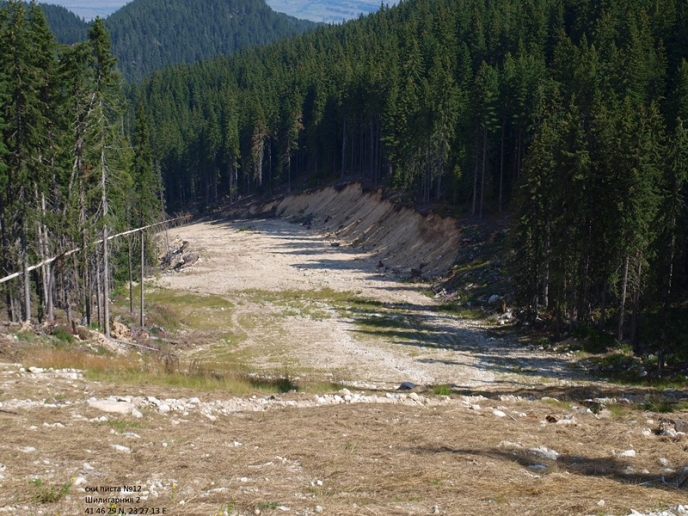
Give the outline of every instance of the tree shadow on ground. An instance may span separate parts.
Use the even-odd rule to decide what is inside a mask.
[[[422,455],[440,455],[448,454],[461,457],[467,460],[472,460],[477,457],[512,463],[516,462],[522,467],[537,471],[541,475],[564,471],[568,474],[612,479],[623,484],[629,484],[671,491],[684,490],[688,488],[688,476],[684,473],[679,472],[668,474],[639,473],[635,471],[630,462],[614,456],[598,458],[589,458],[582,456],[565,455],[559,454],[556,460],[544,458],[533,453],[526,449],[497,449],[493,448],[479,449],[464,449],[447,446],[423,446],[409,449],[411,453]]]

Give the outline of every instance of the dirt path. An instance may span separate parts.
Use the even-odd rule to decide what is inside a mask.
[[[422,385],[448,384],[467,388],[539,383],[544,376],[552,382],[565,383],[578,376],[570,370],[565,356],[554,357],[528,350],[491,335],[483,324],[438,311],[439,303],[428,295],[429,285],[402,282],[398,276],[380,265],[379,256],[356,250],[343,241],[332,247],[332,238],[281,219],[195,223],[170,231],[170,238],[181,238],[202,255],[201,262],[184,272],[166,274],[158,282],[161,287],[187,292],[219,295],[235,303],[233,330],[242,335],[240,348],[251,357],[251,367],[328,377],[353,386],[392,388],[405,380]]]

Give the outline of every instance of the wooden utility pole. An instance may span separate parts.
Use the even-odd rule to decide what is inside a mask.
[[[141,231],[141,273],[140,290],[141,288],[140,297],[140,326],[143,327],[144,325],[144,282],[145,260],[145,231]]]
[[[133,299],[133,285],[132,262],[132,252],[131,254],[132,239],[130,235],[128,238],[128,261],[129,283],[129,300],[130,312],[132,315],[134,310]]]

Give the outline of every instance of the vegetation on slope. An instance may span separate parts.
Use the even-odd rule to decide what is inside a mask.
[[[423,205],[436,201],[458,204],[475,218],[509,209],[514,223],[511,233],[516,297],[530,318],[552,316],[554,333],[562,335],[578,325],[591,325],[633,342],[637,354],[651,352],[685,354],[687,333],[688,245],[680,229],[685,220],[686,142],[684,120],[688,117],[687,10],[682,2],[510,1],[413,0],[341,26],[324,27],[300,37],[231,57],[156,73],[138,89],[152,119],[156,159],[162,165],[169,205],[210,204],[258,191],[269,192],[296,184],[318,185],[340,178],[358,178],[371,185],[384,185]]]
[[[138,82],[155,70],[179,63],[191,63],[221,55],[234,53],[238,50],[267,43],[301,33],[316,27],[315,23],[274,12],[263,0],[197,0],[191,3],[180,0],[133,0],[104,20],[111,37],[113,53],[118,57],[120,71],[128,82]],[[59,42],[69,44],[85,39],[88,28],[87,24],[61,7],[53,6],[43,6],[50,25]]]

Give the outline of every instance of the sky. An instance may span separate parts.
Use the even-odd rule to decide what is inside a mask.
[[[358,17],[360,13],[368,14],[377,10],[380,5],[380,0],[265,0],[275,11],[285,13],[298,18],[321,22],[338,23],[344,20]],[[40,3],[56,4],[67,8],[82,18],[90,21],[97,16],[104,18],[132,0],[39,0]],[[389,1],[390,6],[397,1]]]
[[[131,0],[39,0],[39,3],[53,4],[65,7],[79,16],[89,21],[93,19],[97,16],[104,18],[130,1]]]

